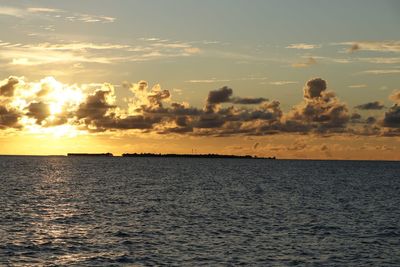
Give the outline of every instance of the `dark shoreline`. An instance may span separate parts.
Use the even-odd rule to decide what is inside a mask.
[[[400,160],[393,160],[373,159],[334,159],[336,158],[330,159],[319,159],[311,158],[307,159],[293,158],[275,158],[275,160],[284,161],[338,161],[359,162],[387,162],[400,163]],[[0,154],[0,157],[58,157],[63,158],[63,157],[67,158],[69,156],[65,155],[33,155],[25,154],[27,155],[19,154]],[[270,158],[260,157],[253,157],[249,159],[268,159]],[[117,156],[113,156],[110,158],[123,158],[123,156],[115,155]],[[239,156],[240,157],[246,159],[245,157]],[[81,157],[85,157],[83,154]],[[90,156],[88,157],[92,157],[94,156]],[[161,158],[160,155],[159,158]],[[185,157],[180,157],[183,158]]]
[[[171,153],[167,154],[155,153],[125,153],[120,156],[123,157],[130,157],[163,158],[218,158],[241,159],[264,159],[275,160],[275,157],[260,157],[249,155],[236,155],[214,154],[175,154]],[[112,153],[68,153],[67,156],[70,157],[114,157]]]
[[[125,153],[121,155],[123,156],[121,157],[142,157],[173,158],[219,158],[240,159],[267,159],[274,160],[277,158],[273,157],[260,157],[248,155],[241,156],[239,155],[235,155],[213,154],[165,154],[143,153]]]

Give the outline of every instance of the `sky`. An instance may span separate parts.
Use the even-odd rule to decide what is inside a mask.
[[[110,152],[116,154],[140,152],[165,153],[214,153],[306,159],[355,159],[400,160],[400,16],[400,2],[387,0],[377,1],[365,0],[335,1],[257,0],[181,1],[177,0],[127,1],[120,0],[18,1],[0,0],[0,154],[58,155],[73,152]]]

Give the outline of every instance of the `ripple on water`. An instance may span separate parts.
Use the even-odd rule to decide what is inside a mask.
[[[277,161],[213,159],[97,158],[37,157],[0,157],[0,266],[140,266],[144,265],[233,266],[239,265],[264,266],[400,266],[400,191],[400,164],[395,162]]]

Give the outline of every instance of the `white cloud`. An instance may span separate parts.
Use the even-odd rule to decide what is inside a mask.
[[[58,9],[49,8],[39,7],[31,7],[27,9],[28,12],[35,13],[58,13],[63,12],[62,10]]]
[[[271,82],[268,84],[280,86],[285,85],[292,84],[296,84],[299,82],[295,81],[275,81]]]
[[[209,79],[203,79],[195,80],[191,80],[185,81],[188,83],[213,83],[224,82],[228,82],[231,80],[225,79],[220,79],[213,78]]]
[[[293,49],[298,49],[307,50],[319,48],[322,46],[320,45],[313,44],[299,43],[295,43],[297,44],[292,44],[286,47],[286,48]]]
[[[24,44],[5,42],[0,41],[0,59],[7,61],[12,65],[28,65],[32,66],[37,65],[59,63],[93,63],[108,64],[122,62],[134,62],[154,60],[166,58],[184,57],[191,56],[200,53],[200,49],[193,47],[189,44],[182,42],[173,42],[162,45],[156,45],[136,46],[128,44],[108,43],[79,42],[63,43],[53,43],[49,42]]]
[[[37,18],[42,19],[44,13],[46,13],[46,20],[51,19],[57,20],[61,19],[73,22],[78,21],[88,23],[100,22],[101,23],[109,23],[113,22],[117,19],[109,16],[77,13],[75,13],[64,10],[51,8],[47,7],[35,7],[21,8],[4,6],[0,6],[0,15],[5,15],[12,16],[20,18],[24,18],[29,16]]]
[[[374,57],[372,58],[358,58],[359,61],[370,63],[383,64],[399,64],[400,62],[400,57],[393,57],[389,58],[381,57]]]
[[[24,14],[23,10],[16,8],[12,7],[0,6],[0,15],[4,15],[18,17],[22,17]]]
[[[353,84],[355,85],[350,85],[347,87],[352,88],[364,88],[368,86],[365,84]]]
[[[378,69],[376,70],[369,70],[361,72],[361,73],[368,74],[372,74],[376,75],[383,74],[395,74],[400,73],[400,69]]]

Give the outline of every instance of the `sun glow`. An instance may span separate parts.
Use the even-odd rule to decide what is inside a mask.
[[[39,135],[45,137],[55,138],[66,137],[71,137],[69,138],[80,136],[78,135],[83,135],[87,134],[87,131],[79,130],[74,126],[72,125],[67,124],[50,127],[41,127],[40,125],[32,124],[32,121],[26,122],[30,124],[25,126],[28,133],[35,135]]]
[[[53,77],[47,77],[37,82],[26,82],[22,76],[16,85],[12,98],[6,98],[0,99],[2,104],[20,114],[18,122],[23,132],[35,135],[51,137],[74,137],[87,133],[83,130],[78,130],[71,117],[67,119],[69,113],[77,108],[85,99],[86,95],[80,87],[76,85],[68,85],[60,83]],[[7,83],[6,79],[3,84]]]

